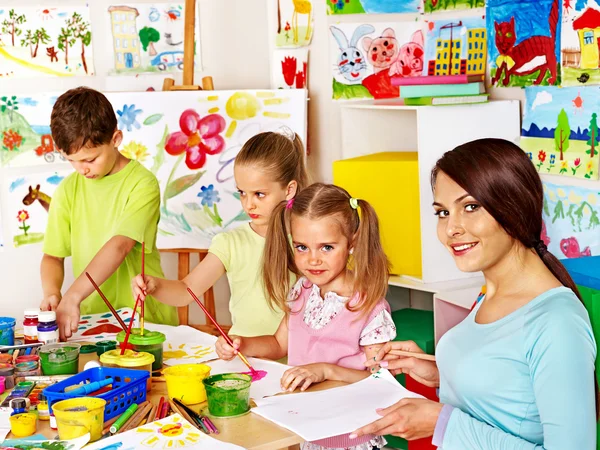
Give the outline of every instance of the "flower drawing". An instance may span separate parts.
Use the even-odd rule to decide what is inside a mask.
[[[286,84],[291,87],[293,86],[296,73],[297,61],[295,57],[286,56],[281,63],[282,69],[282,73]]]
[[[581,160],[580,158],[576,158],[573,162],[573,167],[571,168],[573,176],[574,175],[575,175],[577,171],[581,166]]]
[[[19,229],[23,230],[24,235],[27,236],[27,233],[30,228],[31,227],[26,225],[26,221],[29,219],[29,215],[27,211],[25,210],[20,210],[17,215],[17,216],[18,221],[23,225],[19,226]]]
[[[531,152],[527,152],[527,154],[530,160],[534,159],[533,158],[533,153]]]
[[[593,173],[594,165],[594,161],[590,159],[586,165],[586,171],[585,178],[586,178],[590,179],[594,172]]]
[[[12,151],[19,148],[23,141],[23,137],[17,132],[10,129],[3,132],[3,138],[2,142],[3,144],[3,148],[6,150]]]
[[[188,168],[194,170],[202,168],[206,161],[206,155],[214,155],[222,152],[225,146],[225,139],[219,134],[224,131],[226,123],[225,119],[219,114],[212,114],[202,117],[193,109],[187,109],[181,114],[179,122],[181,130],[170,134],[165,145],[166,152],[174,156],[186,153],[186,157],[185,161]]]
[[[137,116],[143,111],[140,109],[135,109],[135,104],[128,105],[124,104],[122,110],[117,110],[118,120],[118,124],[121,129],[125,128],[128,132],[132,132],[132,127],[138,129],[142,126],[140,124],[137,120]]]
[[[145,161],[149,155],[147,147],[141,143],[136,142],[132,141],[125,145],[121,151],[121,152],[125,157],[129,159],[134,160],[141,162]]]
[[[568,168],[568,162],[563,160],[564,161],[561,161],[559,174],[562,174],[567,172]]]
[[[200,192],[197,196],[201,198],[201,204],[210,207],[214,204],[219,202],[220,200],[218,191],[214,189],[214,185],[210,184],[209,186],[202,186]]]
[[[537,157],[539,161],[540,162],[536,165],[538,170],[538,172],[546,159],[546,152],[542,151],[544,150],[539,150]]]

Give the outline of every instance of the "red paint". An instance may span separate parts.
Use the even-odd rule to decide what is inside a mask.
[[[111,333],[114,334],[118,333],[123,330],[115,325],[108,323],[91,328],[82,334],[84,336],[89,336],[107,333]]]
[[[80,321],[79,324],[86,324],[90,323],[86,320],[82,321]]]
[[[348,63],[348,59],[344,59],[346,60],[342,60],[339,64],[339,66],[342,66]]]
[[[98,320],[97,323],[107,323],[111,322],[107,319],[100,319],[102,320]]]

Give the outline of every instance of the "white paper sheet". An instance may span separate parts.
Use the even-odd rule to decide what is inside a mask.
[[[27,438],[17,439],[10,439],[0,443],[0,448],[21,449],[43,449],[64,450],[78,450],[84,447],[88,442],[90,438],[90,434],[88,433],[83,436],[69,440],[39,440]]]
[[[377,373],[357,383],[337,388],[315,392],[293,394],[271,397],[256,401],[258,406],[251,411],[277,424],[284,427],[297,434],[307,441],[312,441],[352,432],[357,429],[381,418],[375,409],[388,407],[404,398],[423,398],[405,389],[387,370],[383,369]]]
[[[96,442],[88,446],[85,450],[131,450],[143,448],[162,449],[176,448],[222,450],[235,450],[243,448],[232,444],[219,441],[200,431],[178,414],[174,414],[166,418],[143,425],[134,429]]]
[[[95,342],[105,340],[116,340],[116,336],[122,329],[118,322],[110,311],[103,313],[85,315],[81,315],[78,330],[72,336],[69,341]],[[132,312],[132,308],[121,308],[116,311],[128,327]],[[132,327],[139,326],[137,318],[136,318]]]
[[[252,383],[250,391],[250,398],[259,399],[276,394],[283,391],[280,384],[283,373],[291,367],[280,363],[254,358],[247,358],[255,370],[266,372],[264,378]],[[217,360],[207,363],[211,368],[211,375],[226,373],[249,373],[249,368],[237,357],[230,361]]]
[[[165,325],[161,325],[148,323],[146,328],[165,334],[166,339],[163,345],[163,361],[165,365],[170,366],[181,364],[200,363],[218,358],[218,356],[215,351],[215,345],[217,337],[200,331],[188,326],[180,326],[176,327]]]

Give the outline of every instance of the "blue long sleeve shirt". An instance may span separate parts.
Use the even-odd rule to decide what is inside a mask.
[[[464,321],[449,331],[441,338],[436,351],[437,362],[440,373],[440,402],[453,408],[444,407],[449,414],[440,448],[445,450],[596,450],[596,421],[594,383],[594,369],[596,346],[587,311],[572,291],[564,287],[549,290],[500,320],[487,324],[475,323],[476,313],[483,302],[479,303]]]

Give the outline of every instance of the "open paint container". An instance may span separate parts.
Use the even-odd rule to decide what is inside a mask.
[[[100,356],[100,362],[103,367],[122,368],[146,371],[151,375],[152,367],[153,362],[154,364],[154,357],[152,354],[145,352],[136,352],[132,350],[125,350],[124,355],[121,355],[121,350],[116,349],[107,351]],[[147,380],[147,392],[150,392],[152,385],[151,376]]]
[[[155,358],[152,367],[152,371],[157,371],[161,369],[163,364],[163,344],[167,338],[163,333],[144,329],[144,334],[142,337],[140,328],[133,328],[129,337],[127,348],[139,352],[146,352],[152,354]],[[122,345],[125,339],[125,332],[121,331],[116,337],[119,343]]]
[[[74,374],[78,373],[80,344],[76,343],[57,343],[42,346],[39,350],[39,354],[43,375],[61,375]]]
[[[206,391],[202,381],[210,375],[211,368],[203,364],[182,364],[164,369],[162,373],[165,377],[168,395],[172,399],[177,399],[181,401],[186,405],[198,404],[207,400]]]
[[[94,442],[102,437],[102,433],[104,420],[104,412],[106,404],[105,400],[99,398],[87,397],[81,397],[57,402],[52,405],[52,410],[57,422],[58,433],[61,440],[70,440],[84,435],[90,432],[90,442]]]
[[[209,413],[213,416],[221,418],[232,417],[236,417],[245,414],[250,411],[249,396],[252,379],[249,375],[237,373],[232,373],[228,374],[220,374],[211,376],[203,380],[207,396]]]

